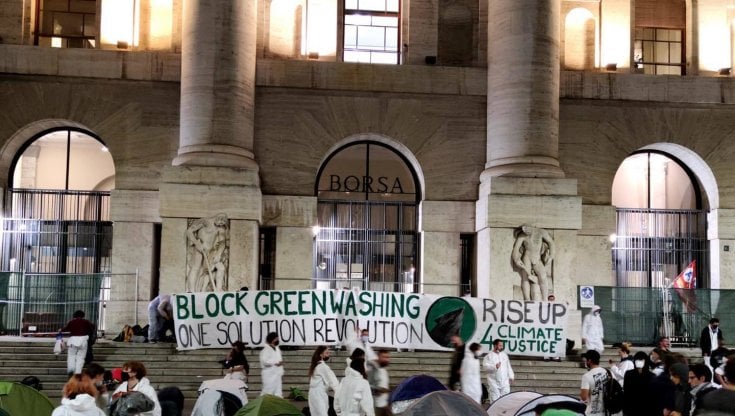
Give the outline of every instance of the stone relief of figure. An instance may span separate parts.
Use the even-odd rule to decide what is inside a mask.
[[[543,229],[524,224],[514,231],[515,243],[512,252],[512,262],[521,277],[521,287],[524,300],[546,300],[549,292],[551,269],[551,263],[555,254],[555,244],[549,232]],[[538,286],[538,292],[534,286]]]
[[[187,257],[186,291],[194,292],[215,291],[227,291],[229,251],[229,229],[227,215],[219,214],[213,217],[202,218],[191,221],[186,231],[188,248]]]

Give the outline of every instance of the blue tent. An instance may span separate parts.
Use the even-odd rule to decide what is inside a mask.
[[[409,400],[420,398],[431,392],[443,390],[448,390],[440,381],[433,377],[425,374],[412,376],[407,378],[398,385],[391,394],[390,403]]]

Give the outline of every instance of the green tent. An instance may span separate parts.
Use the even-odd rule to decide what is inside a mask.
[[[51,401],[42,393],[30,387],[20,383],[12,382],[0,381],[0,409],[4,411],[11,416],[50,416],[55,407]]]
[[[234,416],[301,416],[302,412],[287,400],[273,395],[267,394],[248,402],[246,406],[240,409]]]

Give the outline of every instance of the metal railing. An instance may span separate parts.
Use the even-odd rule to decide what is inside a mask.
[[[595,286],[595,304],[600,305],[603,311],[601,315],[603,322],[606,343],[623,342],[627,341],[639,345],[653,345],[660,336],[668,336],[675,345],[692,346],[698,344],[701,331],[708,323],[710,318],[715,317],[719,318],[724,333],[735,333],[735,290],[695,289],[612,287],[611,287]]]
[[[450,292],[458,297],[471,292],[471,288],[468,284],[452,283],[415,282],[411,281],[399,282],[367,282],[361,279],[334,279],[292,278],[279,277],[275,279],[261,276],[259,280],[259,290],[272,290],[279,289],[277,282],[284,282],[283,287],[301,287],[305,289],[353,289],[405,293],[415,293],[434,294],[440,288],[448,288],[451,290],[440,290],[441,294],[446,295]]]
[[[96,323],[98,331],[102,333],[106,332],[107,303],[112,300],[113,283],[117,286],[115,301],[129,301],[135,305],[130,308],[131,322],[135,319],[137,308],[139,274],[111,274],[107,273],[87,274],[42,274],[19,272],[0,272],[0,334],[28,336],[43,336],[55,333],[69,321],[76,310],[83,310],[87,319]],[[126,293],[133,295],[122,300],[121,294]],[[134,287],[124,287],[130,285]]]

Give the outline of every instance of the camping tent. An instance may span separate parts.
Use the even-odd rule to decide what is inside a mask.
[[[200,386],[198,390],[200,394],[192,410],[192,416],[234,416],[248,401],[246,394],[247,386],[242,380],[234,379],[216,379],[204,381]]]
[[[235,416],[302,416],[302,412],[287,400],[273,395],[267,394],[250,401],[247,405],[239,410]]]
[[[30,387],[20,383],[12,382],[0,381],[0,408],[11,416],[26,416],[30,415],[37,416],[50,416],[53,411],[55,406],[44,394]]]
[[[432,392],[417,400],[399,415],[404,416],[437,416],[452,415],[475,416],[486,416],[485,409],[470,397],[462,393],[448,390],[441,390]]]
[[[390,398],[392,413],[397,414],[402,412],[418,399],[432,392],[436,391],[447,390],[445,386],[434,377],[424,374],[421,374],[409,377],[402,381],[393,391]]]
[[[501,397],[490,405],[487,411],[489,416],[535,416],[537,407],[540,409],[568,409],[583,415],[586,406],[583,402],[571,396],[554,394],[544,395],[538,393],[521,391],[510,393]]]
[[[487,410],[488,415],[493,416],[507,416],[515,415],[518,409],[519,409],[524,405],[532,400],[542,396],[541,394],[535,392],[521,391],[517,391],[504,395],[493,402]]]
[[[560,409],[571,410],[583,416],[587,405],[580,400],[571,396],[556,394],[549,394],[534,399],[528,402],[517,411],[516,415],[521,416],[535,416],[536,414],[535,409]]]

